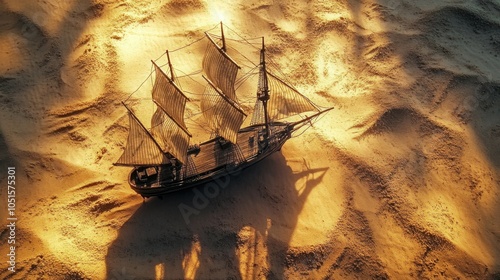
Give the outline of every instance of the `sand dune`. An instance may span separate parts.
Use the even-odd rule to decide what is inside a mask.
[[[8,166],[17,166],[17,273],[10,273],[2,258],[1,279],[368,279],[449,278],[472,279],[497,279],[500,275],[500,143],[500,7],[499,1],[364,1],[231,1],[176,0],[166,1],[90,0],[80,1],[0,1],[0,167],[4,176]],[[266,36],[267,52],[296,86],[317,104],[336,107],[302,135],[289,141],[280,152],[229,181],[214,198],[200,199],[203,188],[182,191],[168,196],[143,200],[127,186],[127,168],[113,166],[125,144],[128,126],[126,112],[119,102],[128,98],[137,103],[149,94],[147,81],[139,91],[134,92],[149,75],[151,60],[196,40],[222,20],[229,28],[249,37]],[[178,71],[196,70],[205,47],[195,44],[189,49],[177,50],[173,59],[181,62]],[[8,229],[0,232],[0,255],[6,258]],[[179,210],[182,205],[194,207],[198,210],[188,217]],[[2,174],[0,194],[6,200],[7,182]],[[7,208],[2,201],[0,220],[7,221]],[[191,105],[187,110],[193,116],[198,108]],[[189,125],[203,122],[194,116]]]

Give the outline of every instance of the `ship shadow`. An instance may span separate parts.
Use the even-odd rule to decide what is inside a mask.
[[[245,170],[238,176],[229,176],[228,184],[217,190],[200,187],[171,194],[161,199],[153,198],[146,201],[123,225],[118,232],[118,236],[109,247],[106,257],[106,279],[182,279],[191,278],[202,279],[283,278],[286,264],[285,258],[299,215],[310,192],[321,182],[328,168],[309,169],[306,162],[302,171],[294,172],[281,153],[277,153],[259,163]]]

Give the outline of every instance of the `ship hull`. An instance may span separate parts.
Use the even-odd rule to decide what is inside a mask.
[[[220,138],[212,139],[199,145],[199,153],[188,155],[188,162],[180,169],[176,169],[169,166],[145,166],[133,168],[129,176],[129,184],[133,190],[144,197],[159,196],[184,189],[221,182],[222,178],[238,175],[241,171],[255,164],[281,149],[287,140],[291,138],[292,126],[286,123],[272,123],[268,126],[272,134],[266,141],[264,137],[265,131],[262,125],[251,126],[241,129],[238,133],[238,144],[229,143]]]

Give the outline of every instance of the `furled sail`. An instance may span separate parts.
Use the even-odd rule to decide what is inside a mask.
[[[187,131],[183,129],[172,120],[165,112],[161,107],[158,107],[153,116],[151,122],[151,133],[166,154],[166,151],[183,163],[186,163],[187,150],[189,145],[190,135]]]
[[[215,43],[208,33],[205,33],[209,40],[204,58],[203,59],[202,67],[209,80],[227,96],[232,100],[236,101],[235,85],[237,73],[240,67]]]
[[[208,124],[212,131],[233,143],[236,143],[237,139],[237,135],[246,115],[235,102],[231,100],[215,87],[215,85],[205,78],[209,84],[206,89],[201,101],[201,109],[206,120],[207,120]]]
[[[186,130],[186,126],[184,120],[184,114],[186,102],[188,99],[184,94],[170,78],[153,62],[155,69],[156,76],[155,81],[153,88],[152,95],[153,99],[167,114],[171,118],[180,126]]]
[[[269,96],[270,98],[267,103],[268,118],[272,121],[278,120],[296,115],[301,113],[313,111],[315,112],[319,112],[319,110],[315,104],[295,89],[273,74],[267,71],[267,76],[269,91]],[[264,116],[262,102],[258,100],[255,105],[251,123],[253,124],[264,123]]]
[[[158,145],[146,129],[133,114],[129,110],[129,133],[126,146],[124,152],[115,164],[117,165],[136,166],[146,166],[168,164],[171,162],[164,153],[163,153]]]

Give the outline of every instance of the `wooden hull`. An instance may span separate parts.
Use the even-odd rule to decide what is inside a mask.
[[[211,183],[222,177],[229,175],[234,175],[240,172],[244,169],[255,164],[277,151],[279,151],[286,141],[291,138],[292,126],[286,123],[270,123],[271,137],[266,141],[261,141],[263,130],[263,125],[257,125],[244,128],[239,131],[237,144],[228,143],[218,138],[212,139],[199,145],[201,150],[195,155],[188,155],[188,161],[181,168],[175,169],[165,166],[135,167],[131,172],[129,178],[129,184],[133,190],[144,197],[159,196],[172,192],[193,187]]]

